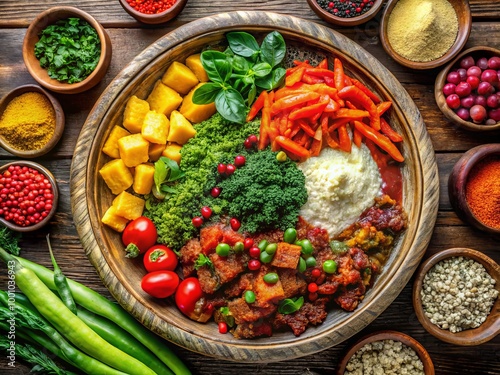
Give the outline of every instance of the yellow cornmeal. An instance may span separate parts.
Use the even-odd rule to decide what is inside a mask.
[[[434,60],[444,55],[451,47],[455,42],[458,32],[458,19],[455,11],[452,5],[446,0],[400,0],[393,9],[388,21],[387,28],[388,40],[394,50],[399,54],[409,60],[417,62],[425,62]]]

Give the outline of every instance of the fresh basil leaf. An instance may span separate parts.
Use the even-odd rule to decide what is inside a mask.
[[[221,52],[212,50],[207,50],[201,53],[201,61],[204,68],[209,78],[212,82],[220,83],[224,83],[228,80],[231,75],[232,71],[232,67],[227,55]]]
[[[157,191],[161,191],[161,187],[160,189],[161,184],[165,181],[168,175],[168,171],[164,162],[161,157],[159,160],[155,162],[154,167],[155,165],[155,169],[153,177],[154,181]]]
[[[248,105],[252,105],[250,104],[253,103],[256,97],[257,93],[257,88],[255,84],[252,84],[250,87],[250,89],[247,96],[247,101]]]
[[[241,56],[235,55],[232,60],[233,66],[233,73],[237,73],[246,74],[250,69],[253,63],[245,58]]]
[[[202,85],[196,89],[193,95],[192,99],[193,103],[198,104],[208,104],[214,102],[216,97],[219,92],[223,89],[220,83],[215,83],[209,82]]]
[[[280,86],[284,81],[286,70],[283,68],[279,67],[274,69],[271,74],[264,77],[257,78],[255,82],[257,86],[263,89],[271,90]]]
[[[252,70],[255,76],[260,77],[264,77],[270,74],[272,70],[272,68],[270,64],[265,62],[264,63],[260,63],[253,66]]]
[[[262,43],[261,48],[261,57],[262,61],[269,63],[273,68],[282,62],[285,56],[286,52],[286,45],[283,37],[278,31],[274,31],[268,34],[267,34]]]
[[[206,265],[209,269],[213,269],[215,267],[214,266],[212,262],[209,257],[208,257],[202,253],[200,253],[194,264],[194,268],[197,270],[202,267]]]
[[[293,313],[299,310],[302,306],[304,302],[304,298],[302,296],[298,298],[288,298],[281,301],[278,306],[278,310],[280,313],[285,315]]]
[[[245,86],[248,85],[253,85],[255,81],[254,77],[252,76],[245,76],[242,78],[242,82],[243,82]]]
[[[184,176],[184,174],[180,169],[177,163],[173,160],[167,157],[163,156],[159,158],[164,162],[166,168],[169,172],[167,178],[163,181],[170,182],[174,181]]]
[[[219,92],[215,100],[215,105],[219,113],[227,120],[232,122],[241,124],[245,123],[246,117],[246,105],[241,93],[236,90],[232,88],[228,88],[230,89],[223,90]]]
[[[226,35],[230,47],[233,52],[238,55],[246,57],[250,57],[256,55],[260,52],[259,46],[255,38],[251,34],[244,32],[231,32]]]
[[[170,194],[174,194],[176,192],[175,188],[172,187],[167,185],[161,185],[160,190],[161,193]]]

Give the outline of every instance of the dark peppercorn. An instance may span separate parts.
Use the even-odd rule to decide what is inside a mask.
[[[348,0],[316,0],[321,8],[335,16],[345,18],[350,18],[359,16],[365,13],[373,6],[374,2],[382,0],[356,0],[352,1]]]

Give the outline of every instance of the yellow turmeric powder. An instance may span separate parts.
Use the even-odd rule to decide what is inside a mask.
[[[0,134],[12,147],[22,151],[27,151],[40,149],[48,142],[55,132],[55,111],[47,97],[39,92],[26,92],[15,98],[8,104],[0,120]]]

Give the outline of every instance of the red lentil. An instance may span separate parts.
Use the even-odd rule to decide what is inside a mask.
[[[169,9],[175,4],[177,0],[127,0],[128,4],[137,11],[146,14],[158,14],[163,12]]]

